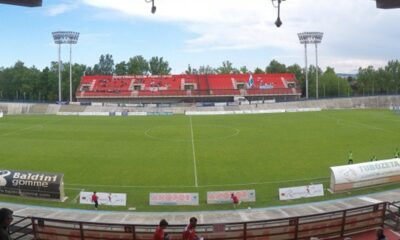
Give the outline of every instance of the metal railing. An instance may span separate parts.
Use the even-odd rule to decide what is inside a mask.
[[[14,218],[14,222],[10,225],[9,229],[12,237],[12,239],[16,240],[21,239],[32,239],[33,234],[32,221],[31,217],[27,217],[13,216]]]
[[[336,238],[354,235],[361,232],[373,230],[384,226],[388,209],[389,203],[381,203],[362,207],[318,214],[278,219],[246,222],[221,223],[199,224],[196,229],[198,235],[203,237],[208,240],[237,239],[272,239],[276,238],[283,239],[309,239],[310,237],[331,238]],[[65,221],[65,220],[31,217],[29,226],[24,224],[18,229],[10,228],[16,231],[12,234],[27,232],[24,236],[30,234],[31,239],[79,239],[83,240],[100,239],[130,239],[134,240],[145,239],[152,239],[156,225],[124,224],[119,224],[97,223],[78,221]],[[180,239],[185,225],[170,225],[167,230],[172,239]],[[17,221],[21,223],[28,218]],[[14,223],[13,226],[21,225]],[[32,234],[28,233],[31,230]]]
[[[399,202],[395,202],[389,203],[388,202],[387,209],[385,216],[385,225],[386,225],[395,230],[400,230],[400,200]]]

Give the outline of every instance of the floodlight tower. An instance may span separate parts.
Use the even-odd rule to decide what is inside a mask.
[[[317,100],[319,96],[318,89],[318,53],[317,44],[321,43],[323,35],[323,33],[321,32],[305,32],[301,33],[298,33],[298,37],[300,41],[301,44],[304,44],[305,50],[305,68],[306,88],[306,98],[308,99],[309,96],[308,91],[308,74],[307,55],[307,44],[315,44],[316,64],[316,96]]]
[[[72,44],[76,44],[78,40],[79,36],[79,32],[65,31],[58,31],[52,33],[53,37],[55,43],[59,45],[58,52],[58,59],[59,87],[59,102],[63,101],[62,100],[61,95],[61,44],[69,44],[70,46],[70,97],[69,99],[71,103],[72,99],[72,63],[71,65],[72,59]]]

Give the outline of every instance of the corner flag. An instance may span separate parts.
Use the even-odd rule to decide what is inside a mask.
[[[250,73],[249,79],[247,83],[248,88],[251,88],[253,86],[254,82],[254,80],[252,74]]]

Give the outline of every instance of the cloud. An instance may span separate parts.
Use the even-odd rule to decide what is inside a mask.
[[[61,3],[54,5],[50,5],[47,9],[47,14],[50,16],[57,16],[63,14],[72,10],[78,7],[79,6],[79,2],[74,2],[68,1],[70,2]]]
[[[277,15],[277,11],[268,0],[154,0],[158,10],[154,15],[150,13],[151,4],[147,3],[143,0],[81,0],[84,4],[100,9],[109,10],[119,14],[123,19],[129,18],[147,21],[178,24],[192,36],[186,40],[183,49],[187,52],[200,52],[229,50],[236,51],[260,49],[273,49],[280,52],[284,55],[298,55],[301,48],[296,33],[304,31],[322,31],[326,34],[320,46],[321,64],[324,66],[337,64],[336,69],[350,70],[359,68],[357,64],[368,65],[380,64],[396,57],[395,53],[400,52],[400,45],[397,44],[399,36],[396,32],[398,20],[398,10],[380,10],[375,7],[374,1],[356,0],[349,1],[327,0],[322,1],[308,0],[289,0],[281,3],[281,17],[283,24],[281,28],[276,28],[274,24]],[[58,12],[62,12],[62,6]]]

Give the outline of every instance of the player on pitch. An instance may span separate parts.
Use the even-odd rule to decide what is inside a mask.
[[[238,196],[237,196],[233,193],[231,193],[231,198],[234,208],[236,208],[239,204],[240,206],[240,202]]]
[[[352,151],[349,151],[348,158],[348,164],[353,164],[353,155]]]
[[[98,210],[98,197],[96,193],[97,192],[93,192],[91,199],[94,204],[95,208],[95,210]]]

